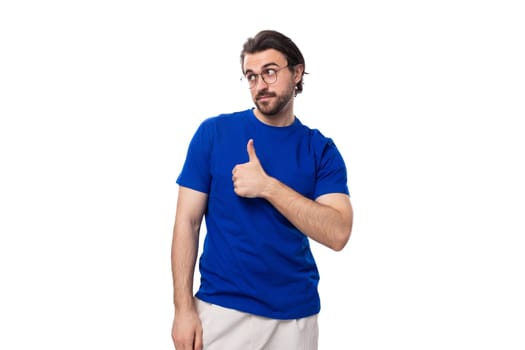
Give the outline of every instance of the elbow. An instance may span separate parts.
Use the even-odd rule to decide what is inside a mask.
[[[348,209],[343,215],[336,231],[333,236],[334,238],[331,243],[330,248],[338,252],[343,250],[347,244],[350,238],[352,230],[353,224],[353,208],[349,202]]]
[[[348,242],[349,241],[350,233],[348,233],[343,236],[333,241],[330,247],[333,250],[337,252],[341,251],[344,249]]]
[[[350,220],[334,234],[334,238],[329,247],[333,250],[337,252],[341,251],[344,249],[348,242],[350,238],[352,230],[352,221],[354,220]]]

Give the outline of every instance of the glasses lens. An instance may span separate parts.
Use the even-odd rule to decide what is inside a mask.
[[[250,89],[254,88],[257,84],[260,77],[266,84],[272,84],[276,82],[277,80],[277,74],[278,70],[272,68],[268,69],[264,69],[260,74],[256,74],[252,73],[246,75],[245,78],[248,83],[248,85]],[[279,69],[279,70],[284,68],[286,67],[283,67]]]
[[[258,78],[259,77],[251,73],[242,77],[241,80],[246,82],[249,88],[252,88],[256,85]]]
[[[264,81],[269,84],[275,83],[277,79],[277,74],[276,70],[272,69],[270,69],[263,71],[261,74]]]

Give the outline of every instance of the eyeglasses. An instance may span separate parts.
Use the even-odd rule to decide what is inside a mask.
[[[252,72],[248,72],[244,77],[248,84],[250,89],[252,89],[256,87],[258,80],[259,75],[266,84],[272,84],[276,82],[278,77],[277,73],[281,70],[288,67],[287,65],[279,68],[266,68],[261,71],[261,73],[257,74]]]

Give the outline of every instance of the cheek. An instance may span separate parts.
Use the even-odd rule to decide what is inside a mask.
[[[295,90],[296,84],[297,84],[294,80],[290,80],[289,85],[287,87],[287,93],[290,92],[296,91]]]

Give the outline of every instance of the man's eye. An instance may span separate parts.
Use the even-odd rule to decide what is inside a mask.
[[[252,73],[250,73],[246,75],[246,79],[249,81],[253,81],[256,80],[257,75]]]
[[[266,76],[274,76],[276,74],[276,70],[272,68],[271,68],[264,70],[262,74]]]

